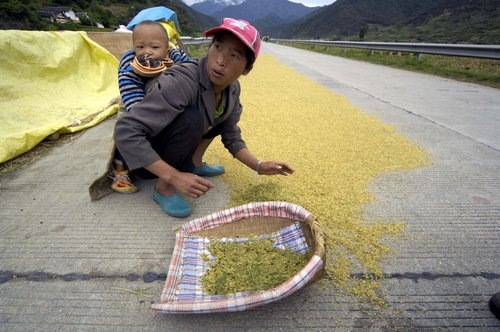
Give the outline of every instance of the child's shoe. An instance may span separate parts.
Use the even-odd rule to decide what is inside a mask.
[[[138,189],[135,185],[131,183],[131,181],[129,177],[129,172],[126,170],[122,171],[113,171],[113,172],[110,176],[113,180],[111,187],[114,191],[121,193],[133,193],[137,191]]]

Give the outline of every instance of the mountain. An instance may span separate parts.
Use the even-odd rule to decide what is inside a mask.
[[[231,17],[240,19],[244,19],[250,22],[259,29],[262,35],[267,34],[267,31],[278,24],[283,24],[294,21],[317,10],[320,7],[307,7],[303,5],[286,0],[247,0],[238,5],[228,6],[223,9],[212,14],[212,16],[220,20],[226,17]]]
[[[277,15],[272,13],[263,18],[254,20],[253,19],[252,24],[258,29],[262,36],[269,35],[273,33],[277,29],[290,23],[287,19],[284,19]]]
[[[220,23],[212,17],[196,10],[190,7],[180,0],[172,0],[175,1],[178,8],[185,12],[187,17],[191,19],[196,25],[198,27],[202,29],[200,30],[205,30],[211,27],[215,26]],[[177,12],[177,14],[181,28],[184,31],[183,23],[184,15],[181,15],[182,13]],[[175,11],[172,7],[171,9]]]
[[[191,8],[206,15],[212,16],[214,13],[223,9],[226,7],[233,5],[239,5],[246,0],[203,0],[201,1],[195,1],[195,3],[191,5]]]
[[[500,44],[500,0],[338,0],[329,6],[310,8],[284,0],[212,0],[212,4],[223,2],[229,5],[217,12],[217,18],[203,14],[187,5],[181,0],[38,0],[29,1],[9,0],[0,0],[0,29],[45,30],[91,30],[90,22],[100,22],[109,30],[120,24],[127,24],[141,9],[157,6],[166,6],[176,12],[184,36],[201,36],[203,30],[218,25],[221,17],[226,16],[247,19],[258,28],[262,35],[283,38],[321,38],[327,40],[348,40],[395,41],[450,43]],[[91,20],[84,25],[71,23],[57,24],[42,20],[37,10],[50,3],[72,8],[76,12],[86,12]]]
[[[274,31],[272,36],[283,38],[320,38],[333,40],[338,39],[354,39],[363,34],[371,40],[386,41],[404,41],[451,42],[500,43],[500,0],[386,0],[382,1],[372,0],[337,0],[336,2],[300,19],[292,24],[284,25]]]
[[[384,26],[392,25],[403,21],[413,15],[418,15],[425,11],[434,7],[444,0],[386,0],[382,1],[372,0],[337,0],[336,2],[328,6],[322,8],[313,14],[303,18],[294,26],[287,27],[281,30],[284,36],[307,37],[335,37],[353,35],[358,33],[360,29],[369,24],[378,24]]]

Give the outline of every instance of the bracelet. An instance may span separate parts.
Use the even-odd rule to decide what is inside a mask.
[[[261,175],[260,174],[260,166],[262,162],[263,161],[258,161],[256,170],[257,174]]]

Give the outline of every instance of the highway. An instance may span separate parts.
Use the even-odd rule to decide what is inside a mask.
[[[173,228],[185,221],[166,217],[151,199],[152,181],[137,182],[141,190],[135,195],[111,195],[92,203],[86,189],[105,170],[114,119],[107,120],[65,144],[60,145],[25,167],[0,178],[0,331],[87,331],[261,331],[378,331],[403,330],[500,331],[500,321],[489,311],[487,302],[493,293],[500,290],[500,90],[301,50],[263,42],[262,52],[342,96],[364,112],[374,115],[425,150],[430,156],[431,164],[408,172],[387,173],[369,185],[369,189],[374,198],[363,210],[367,220],[401,220],[406,224],[404,240],[393,243],[394,251],[384,263],[384,308],[352,295],[341,292],[330,284],[316,283],[281,301],[239,313],[194,315],[155,315],[148,309],[151,302],[159,301],[175,239]],[[230,190],[221,179],[214,179],[215,189],[196,203],[195,218],[221,209],[228,205]]]

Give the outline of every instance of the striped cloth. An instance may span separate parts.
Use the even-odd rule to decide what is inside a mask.
[[[133,105],[143,99],[145,95],[145,85],[147,78],[137,75],[134,71],[131,65],[135,57],[135,50],[130,50],[122,56],[119,64],[118,73],[118,82],[121,99],[127,113]],[[190,59],[182,50],[174,48],[169,50],[168,57],[175,63],[190,60]]]
[[[244,292],[228,295],[209,295],[202,292],[201,277],[208,269],[208,263],[200,256],[204,254],[211,256],[208,247],[211,241],[207,238],[191,235],[198,231],[205,230],[245,218],[266,216],[286,218],[295,221],[291,225],[271,234],[262,237],[272,240],[275,247],[301,253],[307,252],[308,246],[300,225],[310,214],[307,210],[293,204],[281,202],[265,202],[261,203],[253,203],[229,209],[196,219],[184,225],[176,235],[176,243],[164,289],[161,298],[161,303],[151,305],[151,310],[162,313],[202,313],[240,311],[276,301],[290,295],[310,282],[322,268],[324,263],[320,256],[314,255],[303,269],[293,277],[284,283],[272,289],[252,293]],[[227,238],[223,241],[248,241],[244,238]]]
[[[174,296],[178,302],[201,301],[212,301],[224,299],[226,295],[207,295],[203,292],[201,278],[209,269],[208,263],[201,256],[205,254],[215,261],[208,249],[210,245],[210,239],[204,237],[192,236],[186,236],[183,242],[183,247],[181,250],[183,268],[180,273],[175,295]],[[269,235],[259,237],[259,239],[268,239],[272,241],[274,247],[299,253],[305,254],[308,250],[308,246],[299,222],[296,222],[291,225]],[[249,240],[243,237],[237,238],[221,238],[220,241],[227,242],[234,242],[243,243]],[[238,293],[233,295],[236,299],[248,295],[248,293]]]

